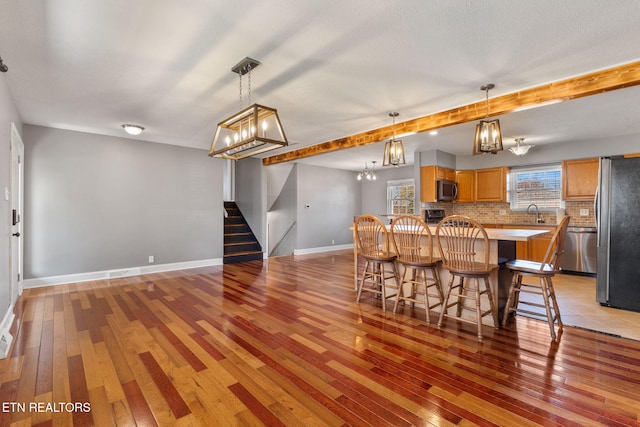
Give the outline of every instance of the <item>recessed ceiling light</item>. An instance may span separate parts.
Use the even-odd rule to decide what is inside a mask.
[[[434,136],[438,134],[438,131],[437,130],[433,130],[429,132],[429,136],[430,135]]]
[[[122,127],[128,134],[133,135],[137,135],[141,134],[144,129],[144,127],[139,125],[133,124],[123,124]]]

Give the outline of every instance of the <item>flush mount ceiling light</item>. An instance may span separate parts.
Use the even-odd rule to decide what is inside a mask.
[[[242,76],[248,74],[248,104],[251,104],[251,71],[259,65],[259,61],[247,57],[232,68],[232,72],[239,74],[240,111],[218,123],[210,149],[209,156],[237,160],[289,145],[285,135],[276,109],[256,104],[243,109],[242,102]]]
[[[534,145],[526,145],[522,144],[524,140],[524,138],[517,138],[515,139],[516,145],[510,148],[509,147],[509,151],[518,156],[524,156],[528,152],[530,148],[534,147]]]
[[[495,84],[490,83],[480,87],[480,89],[486,92],[486,114],[485,119],[481,120],[476,127],[474,142],[473,155],[489,153],[494,154],[503,150],[502,138],[499,121],[498,119],[492,120],[488,120],[489,116],[489,105],[488,94],[489,90],[494,88]]]
[[[388,114],[393,120],[393,136],[390,140],[385,143],[385,148],[384,153],[383,162],[382,166],[397,166],[406,164],[404,148],[402,140],[396,138],[395,129],[395,118],[400,114],[396,112],[392,112]]]
[[[123,124],[122,127],[128,134],[136,136],[141,134],[142,132],[145,128],[142,126],[134,124]]]
[[[357,176],[357,180],[360,181],[364,178],[368,181],[375,181],[377,178],[375,172],[375,165],[376,161],[372,161],[372,168],[370,171],[368,168],[367,163],[365,163],[365,168],[361,171],[359,172]]]

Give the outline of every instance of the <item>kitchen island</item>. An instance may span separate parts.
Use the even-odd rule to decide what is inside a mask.
[[[515,247],[515,242],[526,242],[550,232],[549,230],[541,229],[486,228],[489,244],[490,256],[489,260],[491,264],[499,264],[516,258]],[[495,302],[499,312],[499,319],[501,319],[508,295],[508,291],[512,276],[509,271],[502,267],[500,269],[494,270],[490,276],[490,282]],[[352,225],[354,244],[354,289],[356,289],[359,278],[358,265],[358,255],[357,240],[355,234],[355,229]],[[438,269],[444,292],[449,279],[449,272],[440,267]],[[435,254],[439,257],[436,239],[436,226],[428,226],[434,238],[433,242]],[[484,259],[484,242],[479,242],[479,249],[476,255],[477,259]],[[493,327],[493,321],[491,317],[487,317],[482,322]],[[439,311],[439,306],[434,309]],[[387,226],[387,231],[391,227]],[[488,309],[483,306],[483,310]]]

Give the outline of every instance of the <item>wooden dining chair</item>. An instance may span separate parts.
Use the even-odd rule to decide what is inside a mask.
[[[482,318],[488,315],[492,316],[495,328],[499,328],[498,316],[489,280],[489,276],[499,265],[490,263],[490,249],[488,236],[483,226],[469,217],[458,215],[452,215],[444,218],[438,225],[436,229],[437,241],[443,264],[443,268],[449,271],[450,276],[445,294],[445,298],[438,322],[438,327],[442,327],[445,318],[454,318],[467,323],[477,324],[477,338],[482,341]],[[482,294],[487,296],[489,309],[482,312],[481,301]],[[475,312],[474,320],[462,316],[463,310]],[[447,309],[456,306],[455,315],[449,314]],[[480,283],[481,279],[484,285],[482,290]],[[454,302],[449,301],[453,296]]]
[[[382,221],[371,215],[363,215],[356,218],[354,225],[357,243],[359,252],[366,261],[364,270],[358,285],[356,303],[360,302],[362,292],[369,292],[381,296],[383,312],[386,310],[386,300],[397,295],[399,276],[395,262],[397,256],[389,250],[389,233]],[[386,291],[387,287],[394,288],[397,292],[390,295]]]
[[[551,278],[559,271],[559,263],[564,251],[564,244],[570,217],[565,215],[558,225],[552,237],[542,262],[516,259],[508,262],[505,266],[514,274],[510,287],[503,317],[503,326],[506,326],[512,313],[514,314],[521,313],[537,319],[546,320],[549,324],[550,332],[552,339],[556,339],[555,325],[558,324],[558,329],[562,329],[562,322],[556,297]],[[525,293],[542,296],[542,302],[520,300],[520,293]],[[544,314],[525,308],[519,308],[520,305],[533,307],[544,308]],[[538,283],[523,283],[523,278],[527,276],[539,279]]]
[[[437,269],[440,259],[434,255],[433,237],[426,223],[418,217],[410,216],[395,217],[391,224],[391,238],[397,258],[397,263],[403,267],[397,297],[392,311],[396,314],[400,301],[409,301],[414,307],[416,302],[424,304],[426,312],[426,322],[430,324],[430,310],[442,304],[444,300],[442,288]],[[405,283],[410,290],[409,294],[404,293]],[[430,304],[429,297],[435,298],[438,300]],[[420,294],[421,300],[417,299]]]

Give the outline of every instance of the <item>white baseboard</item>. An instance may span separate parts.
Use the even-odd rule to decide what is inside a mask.
[[[153,265],[101,271],[54,276],[26,279],[23,282],[24,288],[35,288],[47,286],[75,283],[97,280],[105,280],[118,278],[129,277],[145,274],[211,266],[222,265],[222,258],[202,260]]]
[[[302,255],[316,253],[326,252],[340,250],[349,249],[353,249],[353,244],[346,244],[342,245],[333,245],[329,246],[312,248],[304,249],[294,249],[294,255]]]
[[[12,325],[15,315],[13,312],[13,305],[10,305],[7,310],[2,321],[0,324],[0,359],[6,358],[11,347],[12,342],[13,338],[9,331]]]

